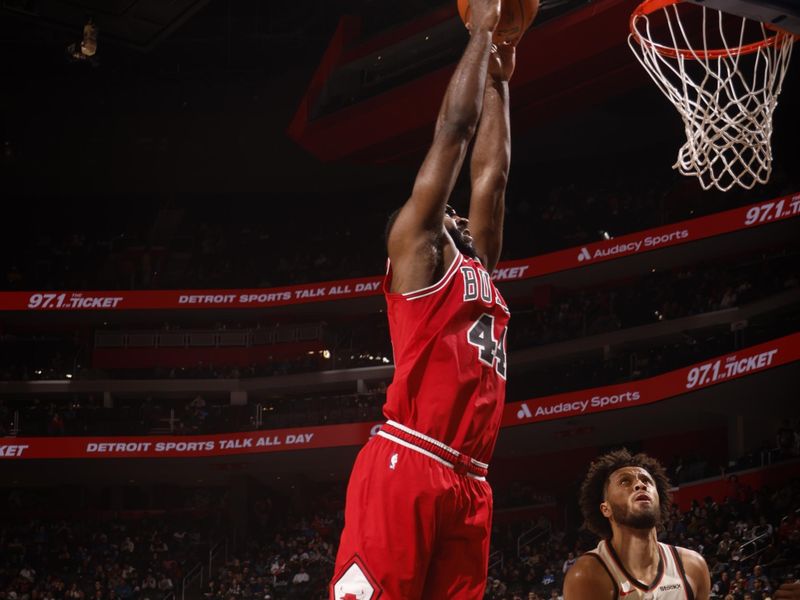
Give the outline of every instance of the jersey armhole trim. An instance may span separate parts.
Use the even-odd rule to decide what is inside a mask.
[[[463,254],[457,253],[453,260],[441,278],[434,283],[426,287],[420,289],[407,292],[399,293],[389,291],[389,273],[387,268],[387,277],[384,290],[386,295],[390,297],[401,298],[408,300],[413,300],[427,296],[435,293],[442,289],[456,273],[463,260]]]
[[[675,561],[685,588],[687,600],[695,600],[694,592],[688,580],[683,563],[677,550],[674,546],[670,545],[668,547]]]
[[[597,560],[606,572],[614,588],[614,597],[618,599],[619,597],[619,587],[616,581],[602,557],[593,551],[589,551],[584,554],[586,556],[590,556]]]

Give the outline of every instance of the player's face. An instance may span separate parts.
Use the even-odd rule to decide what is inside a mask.
[[[459,216],[453,208],[449,205],[445,208],[444,219],[444,225],[446,230],[454,242],[458,250],[462,253],[473,258],[477,257],[473,244],[473,239],[468,228],[468,219]]]
[[[605,501],[601,506],[604,515],[612,521],[619,525],[639,529],[651,529],[658,524],[660,516],[659,496],[653,479],[646,469],[638,467],[624,467],[613,472],[608,480]]]

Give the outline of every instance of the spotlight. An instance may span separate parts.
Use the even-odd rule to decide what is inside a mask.
[[[80,43],[74,43],[69,45],[66,50],[69,58],[75,61],[83,61],[89,59],[94,65],[96,60],[98,29],[92,18],[89,18],[83,28],[83,37]]]
[[[84,26],[83,31],[83,39],[80,45],[81,53],[88,57],[95,56],[97,49],[97,38],[98,30],[91,17]]]

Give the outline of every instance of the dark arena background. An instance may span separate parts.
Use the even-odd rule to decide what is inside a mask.
[[[205,1],[1,0],[0,5],[0,196],[2,208],[0,330],[0,600],[148,600],[324,599],[341,529],[345,486],[356,453],[376,430],[394,364],[380,285],[386,257],[382,234],[387,216],[405,201],[430,138],[442,92],[467,39],[453,0]],[[567,568],[597,540],[581,526],[577,489],[593,457],[620,446],[655,456],[669,469],[675,506],[661,539],[700,551],[710,567],[714,598],[764,600],[777,585],[800,574],[800,245],[799,58],[789,68],[774,119],[772,180],[751,190],[709,191],[671,169],[684,135],[682,121],[626,47],[630,0],[543,0],[538,20],[519,45],[511,92],[513,155],[507,198],[504,254],[494,277],[511,308],[507,405],[489,477],[496,497],[487,599],[558,599]],[[462,211],[467,204],[468,181],[459,181],[453,202]]]

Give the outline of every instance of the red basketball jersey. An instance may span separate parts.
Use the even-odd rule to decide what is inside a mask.
[[[459,254],[438,282],[421,290],[402,294],[390,292],[391,266],[384,282],[390,333],[394,351],[395,372],[383,411],[387,418],[433,438],[477,460],[488,463],[494,448],[503,410],[507,364],[506,355],[506,331],[510,314],[505,302],[491,280],[490,275],[480,262]]]

